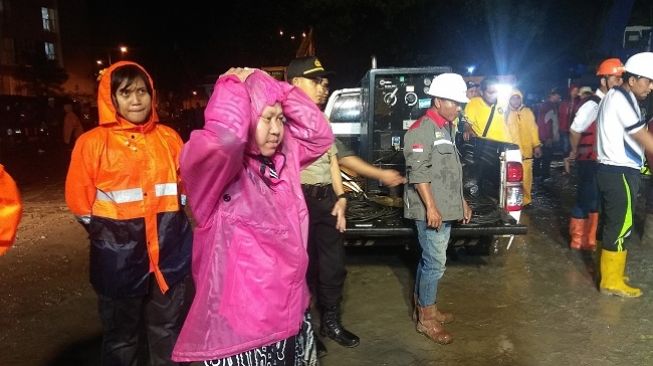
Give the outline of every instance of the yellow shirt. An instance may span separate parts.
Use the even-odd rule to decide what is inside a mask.
[[[464,112],[473,129],[477,136],[482,137],[491,112],[492,107],[485,102],[481,97],[473,97],[466,106]],[[489,139],[505,142],[512,142],[511,139],[510,134],[504,121],[504,115],[505,111],[504,107],[497,106],[492,119],[490,127],[485,137]]]
[[[517,144],[520,148],[521,153],[523,158],[527,159],[533,157],[533,149],[541,145],[541,143],[539,139],[538,128],[536,124],[534,115],[530,108],[527,107],[523,107],[516,111],[510,110],[507,120],[507,124],[510,134],[513,139],[513,143]]]

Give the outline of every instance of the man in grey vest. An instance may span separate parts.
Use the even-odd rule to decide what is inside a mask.
[[[415,288],[415,317],[417,330],[438,344],[447,344],[452,342],[453,338],[443,325],[453,320],[453,314],[440,311],[436,304],[438,282],[445,272],[446,252],[452,222],[461,220],[466,224],[471,218],[472,213],[463,196],[462,168],[458,152],[455,145],[455,128],[452,123],[458,115],[462,103],[469,102],[466,93],[466,84],[460,75],[452,73],[445,73],[435,77],[427,94],[434,96],[432,107],[410,127],[405,136],[404,152],[408,182],[405,187],[404,198],[404,216],[415,221],[422,253],[417,268]]]

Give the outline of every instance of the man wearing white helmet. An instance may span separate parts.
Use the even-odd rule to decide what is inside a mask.
[[[634,207],[639,188],[640,170],[644,161],[644,150],[653,151],[653,136],[649,134],[645,127],[645,122],[638,104],[638,100],[644,100],[653,89],[653,52],[644,52],[631,56],[625,64],[622,85],[611,89],[600,102],[597,123],[598,131],[597,144],[598,160],[597,180],[603,208],[603,246],[600,263],[600,271],[601,275],[600,288],[601,293],[627,297],[638,297],[642,295],[642,291],[625,283],[624,276],[629,240],[632,229]]]
[[[465,223],[469,222],[472,213],[463,196],[462,177],[462,167],[454,141],[455,131],[452,123],[458,115],[462,103],[468,102],[465,83],[460,75],[451,73],[443,73],[434,78],[427,94],[433,96],[432,107],[408,129],[404,139],[404,154],[406,162],[407,181],[404,194],[404,216],[415,221],[422,254],[417,269],[415,288],[415,316],[417,331],[439,344],[447,344],[453,341],[452,335],[442,325],[453,320],[453,315],[439,310],[436,304],[438,282],[445,272],[446,252],[452,222],[461,220]]]

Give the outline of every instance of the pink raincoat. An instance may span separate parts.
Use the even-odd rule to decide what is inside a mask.
[[[192,270],[196,288],[196,294],[173,353],[174,361],[199,361],[223,358],[289,338],[299,332],[304,313],[309,305],[309,294],[305,278],[308,260],[306,249],[308,230],[308,214],[301,189],[300,171],[326,152],[333,142],[333,136],[327,121],[313,102],[300,90],[273,79],[258,70],[243,83],[233,75],[219,78],[205,112],[204,129],[193,132],[181,155],[181,173],[197,225],[194,235]],[[264,107],[279,101],[286,119],[284,139],[272,159],[279,179],[271,177],[269,169],[257,157],[259,151],[253,137],[258,119]]]

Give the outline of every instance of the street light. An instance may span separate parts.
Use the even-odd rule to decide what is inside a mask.
[[[129,50],[127,46],[119,46],[118,49],[119,50],[121,55],[120,58],[123,59],[128,51]],[[111,54],[113,49],[109,49],[107,50],[107,54],[108,64],[110,65],[113,63]],[[99,62],[97,61],[102,61],[101,60],[95,61],[99,64],[97,65],[101,65],[103,64]]]

